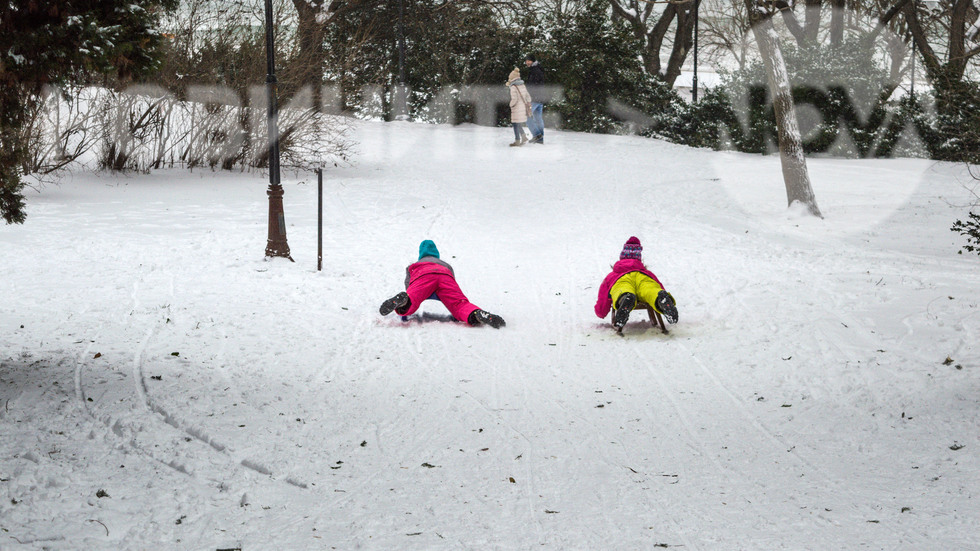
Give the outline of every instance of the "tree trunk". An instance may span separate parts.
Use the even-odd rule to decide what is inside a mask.
[[[623,19],[629,23],[632,33],[643,42],[640,53],[644,68],[648,75],[659,78],[671,86],[680,74],[682,66],[693,44],[694,10],[697,0],[689,2],[669,2],[653,24],[653,3],[649,0],[631,0],[627,3],[620,0],[609,0],[614,17]],[[661,60],[661,53],[666,37],[675,19],[677,23],[672,42],[672,46],[665,71]],[[642,12],[639,2],[643,2]]]
[[[314,90],[318,89],[322,82],[325,57],[324,43],[325,33],[324,23],[317,21],[319,15],[324,9],[324,0],[292,0],[298,14],[297,36],[300,50],[299,57],[307,70],[303,72],[301,85],[313,86]]]
[[[671,3],[667,7],[652,30],[648,34],[646,44],[642,56],[648,74],[654,76],[660,76],[661,63],[660,60],[660,52],[666,35],[673,20],[677,15],[676,5]]]
[[[694,15],[693,10],[695,3],[693,1],[677,9],[677,28],[674,40],[672,51],[668,61],[667,69],[664,75],[664,81],[672,88],[676,79],[680,74],[684,62],[693,45]]]
[[[951,18],[949,32],[949,60],[948,64],[950,75],[958,80],[963,79],[970,57],[967,52],[966,41],[968,25],[976,19],[976,12],[972,0],[955,0],[951,7]]]
[[[873,43],[881,33],[902,10],[904,7],[910,0],[899,0],[880,17],[875,29],[863,39],[869,44]]]
[[[925,66],[927,75],[932,82],[939,82],[943,73],[943,68],[942,63],[935,51],[929,43],[929,39],[918,18],[917,6],[915,2],[909,2],[902,7],[906,23],[913,40],[914,46],[920,53]]]
[[[793,12],[792,8],[786,0],[777,0],[772,4],[780,13],[788,30],[796,40],[799,47],[803,48],[813,44],[807,40],[805,28],[800,25]]]
[[[822,218],[811,186],[803,150],[802,139],[795,111],[788,75],[776,32],[772,25],[771,16],[761,12],[753,0],[745,0],[753,30],[762,58],[773,100],[777,129],[781,163],[788,204],[799,202],[806,207],[810,214]]]
[[[804,33],[807,41],[811,44],[815,44],[817,41],[820,24],[821,8],[822,0],[806,0],[805,5]]]
[[[832,10],[830,31],[831,47],[838,47],[842,45],[844,36],[845,14],[845,0],[831,0]]]

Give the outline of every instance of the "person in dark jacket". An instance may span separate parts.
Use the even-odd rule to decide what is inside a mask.
[[[438,250],[433,240],[425,240],[420,243],[418,261],[406,267],[405,292],[401,292],[383,302],[379,309],[381,315],[387,315],[393,311],[402,316],[412,315],[425,299],[436,298],[444,304],[456,320],[463,321],[473,326],[486,325],[496,328],[506,326],[505,321],[499,316],[483,310],[470,302],[457,284],[452,266],[448,263],[440,259]]]
[[[544,134],[543,111],[543,104],[540,100],[544,99],[544,91],[541,87],[544,83],[544,70],[533,54],[528,54],[525,60],[525,64],[528,69],[528,74],[525,83],[532,98],[531,107],[531,116],[528,118],[527,125],[532,134],[530,142],[533,143],[543,144]]]

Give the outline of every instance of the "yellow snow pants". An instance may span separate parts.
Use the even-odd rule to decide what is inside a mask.
[[[655,280],[640,272],[630,272],[620,277],[615,283],[610,290],[614,311],[621,295],[628,292],[636,295],[639,301],[644,302],[652,306],[656,309],[655,303],[659,292],[663,289]]]

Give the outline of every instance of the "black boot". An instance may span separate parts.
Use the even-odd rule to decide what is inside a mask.
[[[621,329],[627,323],[630,314],[637,302],[637,296],[631,293],[623,293],[618,299],[613,318],[613,323],[617,330]]]
[[[473,326],[480,325],[489,325],[494,328],[497,329],[506,325],[505,321],[500,316],[478,309],[471,313],[468,318],[468,323]]]
[[[672,296],[664,290],[661,289],[655,302],[656,309],[665,317],[668,323],[672,324],[677,323],[679,317],[675,302]]]
[[[401,292],[383,302],[379,309],[380,315],[387,315],[397,309],[401,310],[402,312],[406,311],[410,301],[408,294],[405,292]]]

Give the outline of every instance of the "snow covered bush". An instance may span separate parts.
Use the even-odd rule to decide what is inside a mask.
[[[927,143],[933,159],[974,163],[980,163],[980,83],[968,80],[956,80],[949,78],[944,82],[934,83],[935,115],[929,122],[932,132],[925,132],[928,137]]]
[[[806,153],[850,157],[926,156],[938,160],[980,163],[980,84],[969,80],[948,79],[934,83],[930,93],[906,96],[896,102],[890,98],[896,87],[888,78],[884,68],[870,61],[871,52],[860,53],[859,45],[830,53],[824,50],[787,47],[784,53],[792,81],[794,102],[797,106]],[[756,62],[742,70],[726,73],[720,86],[705,93],[699,103],[680,107],[671,123],[657,134],[680,143],[695,146],[736,149],[743,152],[764,153],[775,151],[775,121],[761,63]]]
[[[973,252],[980,255],[980,211],[980,196],[977,195],[976,188],[971,191],[977,200],[968,214],[967,220],[956,220],[950,230],[959,233],[967,238],[967,244],[958,252],[962,255],[962,251]],[[968,165],[968,169],[974,180],[980,181],[980,172],[976,172],[972,166]]]
[[[969,252],[974,252],[980,255],[980,213],[972,211],[968,213],[968,219],[965,221],[957,220],[952,226],[951,231],[957,232],[967,237],[968,244],[963,246],[962,250]]]

